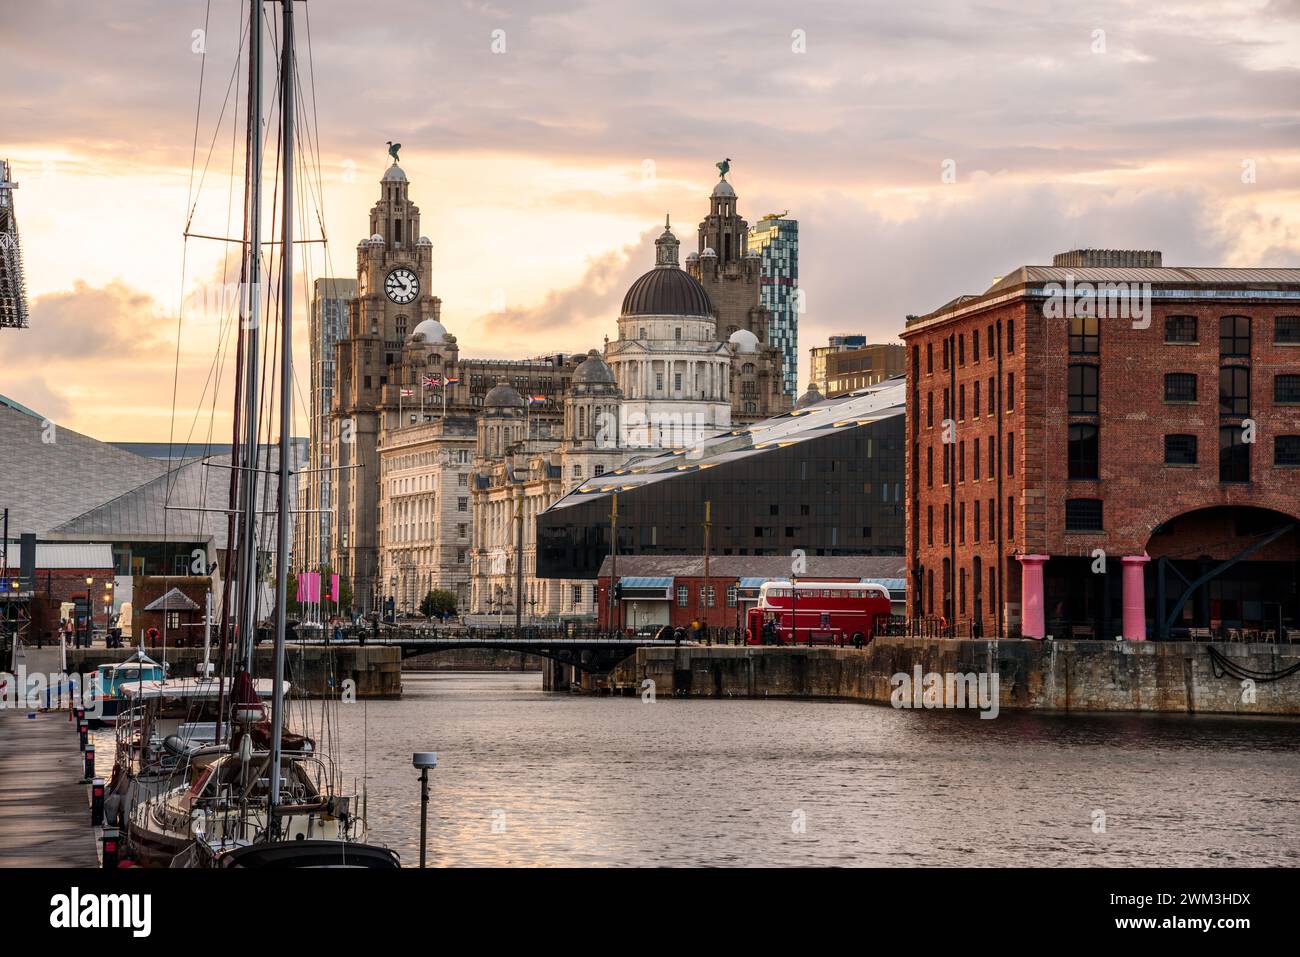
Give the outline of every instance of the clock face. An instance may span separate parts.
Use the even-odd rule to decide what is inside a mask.
[[[411,302],[417,297],[419,290],[419,281],[417,275],[407,267],[399,267],[390,272],[385,281],[385,291],[389,299],[398,304],[407,304]]]

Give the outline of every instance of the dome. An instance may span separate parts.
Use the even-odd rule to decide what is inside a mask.
[[[692,252],[687,255],[686,260],[688,263],[698,261],[701,255],[697,252]]]
[[[639,277],[629,288],[624,299],[621,312],[622,316],[654,315],[708,318],[713,316],[713,308],[705,289],[697,280],[678,267],[657,267]]]
[[[405,182],[407,178],[403,170],[394,162],[385,172],[381,181],[387,182],[398,181]]]
[[[734,198],[736,194],[730,183],[724,180],[720,180],[715,186],[711,195],[714,197],[727,197]]]
[[[715,250],[711,247],[706,247],[700,255],[703,257],[709,257],[716,258],[717,255]]]
[[[522,396],[513,388],[502,380],[486,394],[484,401],[484,408],[524,408],[526,403]]]
[[[575,368],[572,380],[574,384],[594,384],[611,385],[616,384],[616,379],[612,370],[604,361],[597,350],[593,349],[588,352],[586,359]]]
[[[808,389],[798,400],[793,407],[797,410],[822,402],[825,397],[820,393],[817,383],[809,383]]]
[[[729,342],[734,346],[737,353],[754,353],[758,351],[759,347],[759,341],[757,336],[753,332],[743,329],[737,329],[729,338]]]
[[[370,238],[369,242],[372,243],[384,244],[385,242],[384,237],[378,233],[374,233]]]
[[[417,324],[409,337],[413,340],[421,335],[425,341],[431,343],[440,343],[446,340],[446,329],[441,323],[433,319],[426,319]]]
[[[433,246],[432,241],[426,236],[421,236],[417,242],[417,246]]]

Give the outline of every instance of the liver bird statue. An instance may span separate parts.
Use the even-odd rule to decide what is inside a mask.
[[[401,148],[401,143],[394,143],[391,141],[387,141],[388,151],[389,154],[392,158],[394,163],[398,163],[398,152]]]
[[[720,170],[720,178],[724,180],[730,169],[730,158],[727,158],[722,161],[715,164],[715,166]]]

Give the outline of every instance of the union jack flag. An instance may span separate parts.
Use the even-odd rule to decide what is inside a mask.
[[[433,388],[438,387],[441,383],[441,376],[438,374],[425,374],[423,377],[423,385],[427,388]]]

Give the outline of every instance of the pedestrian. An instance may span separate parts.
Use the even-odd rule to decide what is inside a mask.
[[[679,625],[675,630],[673,634],[675,645],[680,646],[686,635],[685,630]]]
[[[343,637],[342,634],[342,628],[340,623],[336,618],[333,628],[333,642],[341,642]]]

